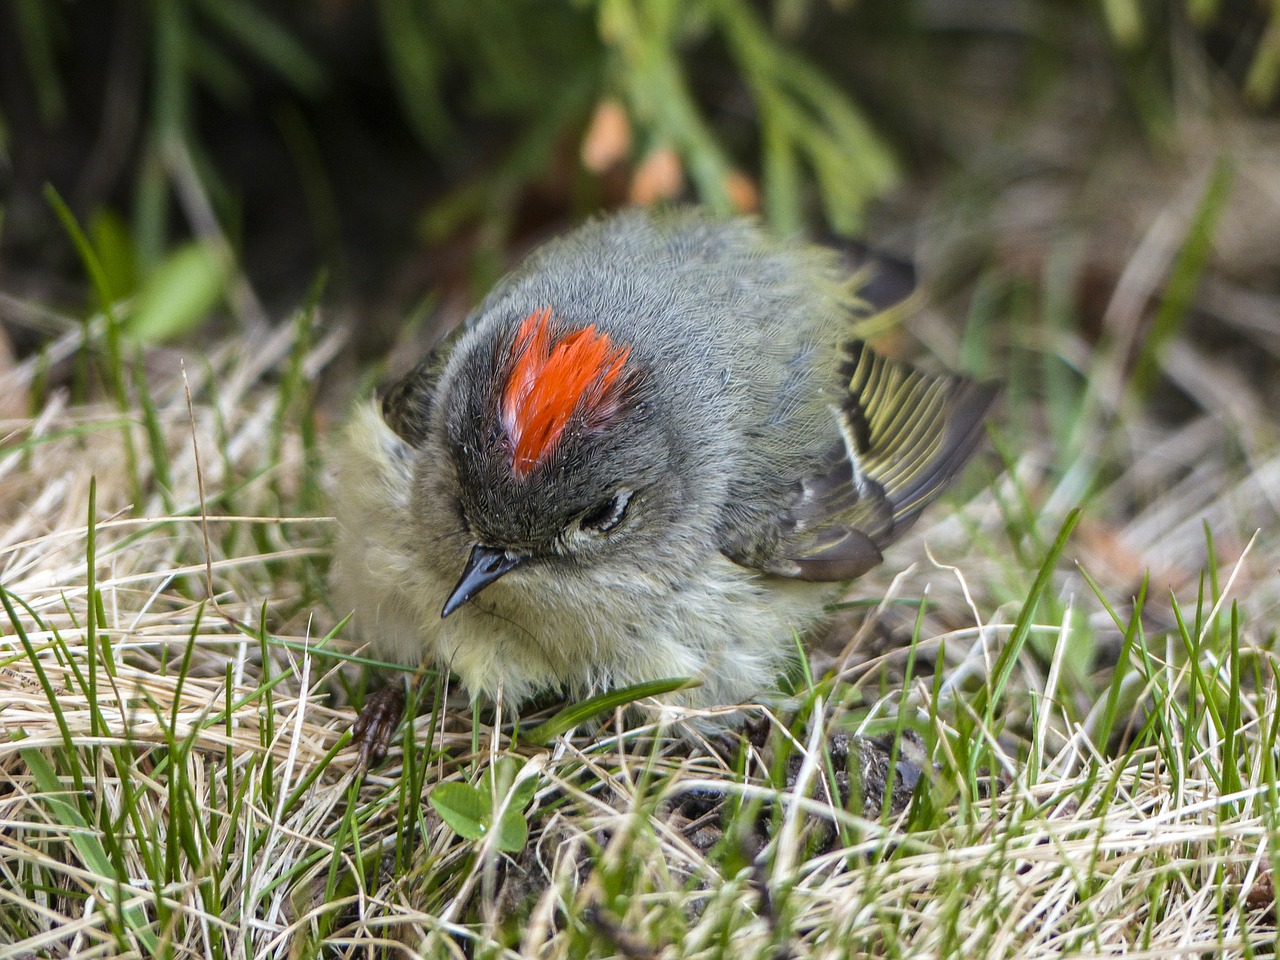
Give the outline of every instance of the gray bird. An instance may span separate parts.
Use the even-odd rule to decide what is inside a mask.
[[[931,376],[877,355],[852,335],[853,323],[867,313],[836,254],[822,247],[772,240],[753,220],[716,218],[688,209],[628,212],[594,222],[540,248],[503,279],[461,327],[375,405],[363,405],[349,425],[337,453],[335,597],[379,658],[416,665],[426,661],[456,674],[470,695],[515,704],[550,688],[577,696],[647,680],[690,676],[701,684],[667,698],[693,708],[740,703],[769,692],[799,637],[823,625],[844,583],[865,573],[960,470],[977,446],[996,389],[958,376]],[[401,686],[372,698],[356,727],[366,762],[380,760],[403,705]]]

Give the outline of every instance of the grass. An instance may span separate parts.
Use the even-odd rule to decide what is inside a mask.
[[[1138,356],[1143,393],[1115,393],[1118,345],[1101,342],[1083,353],[1070,326],[1034,323],[1044,303],[991,296],[992,311],[1020,302],[1029,322],[1005,327],[974,315],[973,329],[1036,330],[1035,339],[1010,345],[1009,415],[996,426],[994,455],[852,594],[853,639],[799,680],[787,704],[757,707],[754,740],[692,749],[667,726],[623,724],[522,738],[547,712],[497,723],[439,695],[381,767],[362,776],[348,733],[363,685],[352,633],[324,603],[329,520],[319,515],[325,423],[313,404],[316,378],[342,344],[306,311],[277,332],[223,342],[202,359],[155,347],[131,360],[105,321],[68,327],[44,352],[7,372],[7,388],[32,390],[34,416],[5,424],[0,460],[0,956],[746,956],[1272,956],[1276,804],[1275,543],[1249,525],[1270,514],[1276,448],[1223,428],[1216,410],[1162,424],[1150,391],[1178,385],[1169,351],[1196,349],[1170,313],[1157,352]],[[841,736],[906,732],[887,761],[909,770],[908,742],[918,742],[925,776],[905,811],[860,809],[860,753],[841,754]],[[78,403],[39,385],[78,356],[104,373],[81,384]],[[908,322],[919,338],[936,341],[937,318],[926,312]],[[1183,245],[1202,246],[1192,214]]]
[[[326,599],[325,442],[347,389],[329,369],[346,334],[319,321],[320,283],[290,323],[260,323],[245,279],[231,277],[243,330],[198,353],[163,346],[161,332],[186,329],[208,308],[163,294],[220,268],[224,240],[178,251],[141,284],[108,227],[83,232],[55,194],[50,195],[92,278],[93,312],[84,323],[2,293],[15,314],[41,318],[42,352],[0,371],[0,397],[27,410],[0,425],[0,956],[751,957],[1274,956],[1277,801],[1276,631],[1280,454],[1268,381],[1238,372],[1240,353],[1276,358],[1275,298],[1254,297],[1253,327],[1227,309],[1207,324],[1197,298],[1222,226],[1240,217],[1231,166],[1217,161],[1151,216],[1117,272],[1097,331],[1076,315],[1086,267],[1069,237],[1049,244],[1039,276],[990,258],[959,333],[956,313],[922,309],[885,332],[1006,385],[986,456],[876,570],[852,587],[837,629],[793,678],[784,702],[753,707],[749,738],[690,746],[667,719],[631,726],[616,712],[593,728],[581,710],[475,715],[437,682],[383,765],[363,775],[348,733],[368,680],[355,633]],[[882,768],[921,785],[900,805],[864,792]]]
[[[155,5],[144,139],[130,226],[103,213],[82,229],[56,192],[47,194],[91,281],[92,313],[83,321],[1,290],[0,306],[39,331],[40,353],[0,366],[0,567],[0,957],[803,957],[1274,956],[1277,792],[1276,612],[1280,605],[1280,438],[1274,425],[1277,304],[1267,244],[1275,170],[1269,134],[1198,100],[1220,78],[1133,0],[1102,3],[1118,82],[1079,84],[1081,101],[1125,100],[1134,114],[1102,123],[1073,98],[1044,94],[1008,120],[928,102],[942,152],[963,164],[985,138],[998,156],[974,160],[935,220],[910,212],[940,259],[980,264],[966,310],[920,309],[883,334],[1006,385],[986,458],[849,596],[832,637],[817,645],[782,702],[755,706],[743,740],[690,745],[667,719],[631,726],[617,711],[589,727],[586,709],[475,716],[437,681],[381,767],[362,774],[348,734],[368,679],[355,632],[328,603],[324,446],[349,390],[331,369],[347,334],[320,321],[321,283],[291,321],[272,326],[235,264],[236,212],[193,131],[194,90],[228,96],[249,82],[221,51],[238,49],[300,95],[326,82],[290,35],[201,1]],[[660,145],[674,145],[699,196],[724,205],[735,161],[684,66],[710,30],[740,70],[756,109],[765,216],[790,230],[818,209],[844,229],[894,172],[859,104],[763,28],[756,5],[717,0],[692,8],[603,0],[536,16],[466,70],[495,99],[474,111],[518,116],[513,143],[496,169],[456,185],[422,220],[437,240],[480,218],[479,273],[495,270],[529,182],[544,175],[566,125],[584,122],[602,95],[620,98],[638,136],[626,168]],[[395,89],[423,141],[452,141],[437,76],[499,17],[460,14],[453,39],[435,29],[431,4],[380,4]],[[62,15],[28,0],[16,20],[46,119],[67,112],[55,55]],[[163,346],[225,298],[239,328],[200,352]],[[1246,95],[1265,104],[1275,91],[1275,11],[1241,78]],[[306,175],[313,215],[338,237],[320,157]],[[901,804],[867,789],[885,768],[920,784]],[[563,39],[566,23],[590,58],[509,55]],[[1190,82],[1148,100],[1164,47]],[[182,207],[198,241],[166,251],[172,207]],[[1106,303],[1093,313],[1081,305],[1094,270],[1106,279]],[[1232,13],[1194,0],[1185,6],[1198,26]],[[1147,130],[1135,157],[1099,143]],[[903,70],[939,84],[901,49]],[[285,109],[295,154],[310,151]],[[1058,185],[1081,167],[1071,205]]]

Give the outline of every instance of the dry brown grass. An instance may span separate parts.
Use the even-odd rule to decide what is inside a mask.
[[[795,695],[802,719],[758,708],[769,735],[738,753],[690,748],[669,729],[610,723],[538,746],[513,741],[513,728],[451,705],[425,713],[383,766],[362,778],[348,740],[354,642],[324,601],[329,522],[314,499],[319,449],[310,441],[306,390],[341,345],[335,335],[302,352],[285,328],[261,341],[230,338],[199,359],[160,349],[145,357],[157,443],[149,446],[146,414],[52,390],[37,415],[0,425],[0,581],[11,611],[0,622],[0,956],[848,956],[1272,956],[1277,785],[1274,619],[1280,602],[1280,454],[1275,419],[1280,303],[1217,268],[1202,283],[1201,304],[1163,354],[1156,392],[1134,396],[1125,380],[1190,229],[1204,181],[1197,172],[1125,254],[1103,337],[1039,321],[1038,305],[999,328],[1010,388],[997,433],[1006,463],[993,456],[857,589],[846,641],[818,662],[840,676]],[[858,815],[839,803],[828,749],[837,733],[890,731],[916,729],[935,768],[916,808],[896,822]],[[472,783],[497,766],[534,785],[520,814],[531,834],[519,852],[458,836],[428,799],[442,782]],[[923,312],[906,329],[950,363],[964,352],[953,323]],[[1035,579],[1070,509],[1085,511],[1040,591]],[[45,353],[56,377],[76,360],[82,334],[68,330]],[[41,368],[33,358],[0,374],[6,396],[30,390]],[[517,793],[502,787],[490,798],[499,808]]]

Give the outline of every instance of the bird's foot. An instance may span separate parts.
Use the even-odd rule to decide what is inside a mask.
[[[404,684],[397,682],[392,682],[371,694],[366,701],[352,729],[353,741],[359,744],[359,761],[361,768],[368,769],[379,764],[386,756],[393,735],[404,713],[406,698]]]

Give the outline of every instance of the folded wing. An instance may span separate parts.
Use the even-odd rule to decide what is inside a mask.
[[[840,374],[847,379],[847,392],[839,410],[835,412],[843,437],[813,475],[799,480],[795,497],[780,518],[777,543],[763,569],[774,574],[808,580],[832,581],[856,578],[881,562],[881,551],[901,535],[962,468],[981,440],[983,419],[997,393],[996,387],[957,376],[933,376],[875,354],[864,342],[848,343]]]

